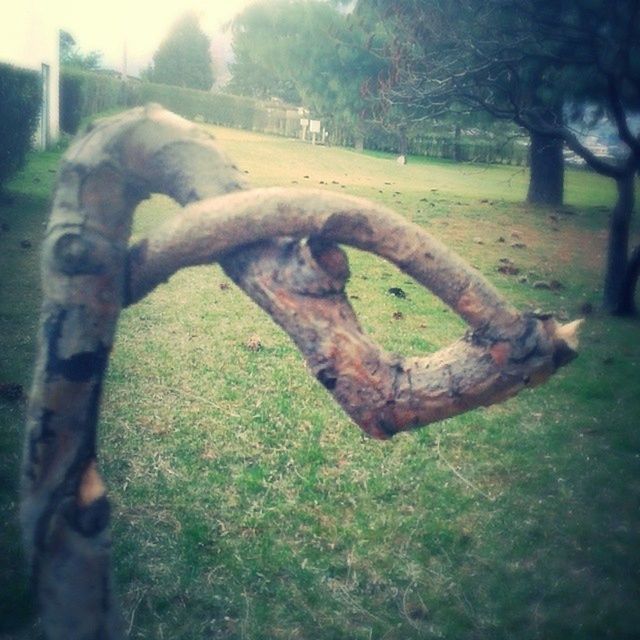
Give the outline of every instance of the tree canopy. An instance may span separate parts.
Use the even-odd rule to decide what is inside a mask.
[[[94,50],[84,54],[76,45],[76,41],[68,31],[60,30],[59,35],[59,40],[60,62],[62,66],[69,68],[80,69],[88,71],[95,71],[101,68],[102,53]]]
[[[528,200],[534,204],[562,204],[564,176],[564,150],[566,146],[596,171],[616,180],[619,197],[612,221],[604,290],[604,306],[619,314],[633,311],[633,291],[637,270],[635,258],[629,259],[629,232],[634,203],[634,176],[640,168],[640,127],[634,126],[634,115],[640,108],[640,0],[519,0],[401,0],[391,3],[380,0],[358,0],[352,15],[337,10],[342,0],[330,3],[283,1],[251,5],[233,24],[235,58],[231,88],[247,95],[299,99],[321,116],[350,122],[362,128],[366,120],[382,123],[402,136],[405,128],[424,119],[447,118],[459,121],[474,112],[483,112],[500,121],[510,122],[526,131],[530,138],[530,182]],[[617,135],[619,152],[609,158],[597,155],[575,129],[576,116],[607,115]]]
[[[633,292],[637,271],[635,258],[628,260],[629,227],[634,205],[634,176],[640,168],[640,127],[633,127],[633,116],[640,106],[640,0],[511,0],[400,0],[391,4],[376,0],[359,0],[356,11],[362,20],[384,24],[389,33],[379,54],[390,62],[389,72],[377,85],[380,108],[401,104],[415,116],[426,113],[435,114],[461,106],[483,109],[498,119],[512,120],[531,134],[532,149],[555,148],[555,162],[561,161],[563,144],[584,160],[592,169],[617,181],[618,199],[612,218],[604,291],[604,305],[616,314],[633,312]],[[596,155],[567,119],[567,110],[585,113],[587,106],[607,114],[617,133],[619,151],[612,159]],[[554,180],[542,163],[542,185]],[[537,166],[532,152],[532,178]]]
[[[366,45],[366,40],[372,36],[363,32],[356,23],[324,2],[292,2],[280,0],[251,5],[233,23],[233,47],[235,60],[231,67],[232,75],[230,89],[242,94],[262,98],[277,97],[289,102],[303,103],[319,116],[336,120],[355,122],[363,118],[367,109],[367,86],[379,73],[382,62]]]
[[[210,49],[210,39],[201,29],[198,18],[194,13],[189,12],[185,14],[174,24],[169,33],[160,45],[153,57],[153,65],[148,74],[151,80],[158,83],[203,90],[209,90],[214,82]]]

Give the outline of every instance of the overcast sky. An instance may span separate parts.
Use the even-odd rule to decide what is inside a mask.
[[[122,66],[123,54],[126,42],[129,74],[136,74],[150,62],[153,54],[175,20],[188,10],[193,10],[200,16],[202,28],[213,41],[214,53],[219,49],[215,41],[223,25],[254,0],[30,0],[1,0],[0,19],[10,19],[13,5],[20,5],[23,12],[26,4],[30,6],[28,10],[41,14],[58,26],[72,34],[79,48],[85,53],[92,50],[102,51],[103,66],[120,70]]]

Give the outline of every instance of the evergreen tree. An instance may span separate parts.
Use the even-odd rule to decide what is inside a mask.
[[[186,13],[173,26],[153,57],[153,68],[149,75],[154,82],[202,90],[209,90],[214,82],[210,50],[210,40],[201,29],[197,16],[193,13]]]
[[[327,122],[348,127],[361,136],[364,129],[368,106],[368,86],[379,72],[380,61],[365,45],[371,34],[365,34],[351,18],[337,11],[325,2],[282,0],[251,5],[233,23],[233,47],[235,60],[231,67],[232,77],[228,87],[234,92],[261,98],[278,97],[288,102],[301,103]]]

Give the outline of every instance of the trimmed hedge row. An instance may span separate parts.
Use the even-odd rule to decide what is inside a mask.
[[[61,128],[68,133],[76,133],[82,121],[97,113],[155,102],[188,119],[237,128],[294,136],[299,122],[298,112],[281,105],[272,105],[244,97],[213,93],[160,84],[120,79],[95,73],[63,70],[61,74]]]
[[[120,108],[127,108],[133,104],[130,100],[125,82],[118,79],[94,73],[62,70],[60,76],[60,126],[63,131],[72,134],[77,132],[83,120],[95,114]]]
[[[41,106],[41,98],[40,77],[37,72],[20,69],[3,63],[0,66],[0,188],[19,169],[23,166],[26,155],[32,145],[34,135],[38,124]]]
[[[131,88],[135,91],[137,104],[156,102],[190,120],[200,120],[213,124],[228,126],[244,129],[253,129],[257,112],[261,107],[254,101],[244,97],[215,94],[198,90],[182,88],[167,85],[147,83],[141,83]]]
[[[299,135],[299,115],[297,109],[274,103],[264,102],[245,97],[221,94],[133,80],[126,81],[98,73],[64,70],[61,74],[61,128],[68,133],[76,133],[82,121],[97,113],[156,102],[188,119],[224,126],[294,137]],[[407,151],[411,154],[462,161],[523,165],[527,163],[527,147],[508,141],[484,141],[467,138],[456,139],[451,135],[434,129],[429,136],[416,131],[407,133]],[[364,148],[398,153],[398,136],[378,127],[370,127],[364,139]],[[331,125],[328,142],[340,146],[353,146],[355,139],[353,128]]]

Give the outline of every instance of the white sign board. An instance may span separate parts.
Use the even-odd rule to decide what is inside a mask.
[[[319,133],[321,130],[321,121],[319,120],[311,120],[309,121],[310,131],[312,133]]]

